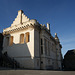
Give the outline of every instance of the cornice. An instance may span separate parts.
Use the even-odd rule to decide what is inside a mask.
[[[37,24],[30,24],[32,23],[25,25],[23,25],[19,24],[21,25],[16,25],[12,27],[12,26],[3,30],[3,35],[6,35],[14,32],[19,31],[26,29],[28,29],[30,27],[36,28],[34,27],[39,28],[41,26]]]
[[[22,24],[18,24],[18,25],[11,26],[3,30],[3,35],[5,35],[19,31],[30,28],[31,27],[36,28],[34,29],[42,30],[42,29],[46,31],[49,35],[51,35],[49,31],[46,27],[47,26],[40,25],[39,23],[35,24],[34,22],[34,24],[30,23],[29,24],[23,23]]]

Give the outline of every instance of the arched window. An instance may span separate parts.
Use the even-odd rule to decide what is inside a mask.
[[[26,37],[25,41],[26,43],[30,41],[30,35],[28,31],[26,34],[25,32]]]
[[[13,43],[13,36],[10,36],[10,44],[8,45],[12,45]]]
[[[20,43],[23,44],[24,42],[24,34],[21,34],[20,37]]]

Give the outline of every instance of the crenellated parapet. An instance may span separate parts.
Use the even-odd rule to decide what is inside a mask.
[[[47,28],[45,24],[44,25],[40,24],[41,26],[41,30],[45,30],[49,35],[51,35],[50,30],[50,25],[48,30],[48,28]]]

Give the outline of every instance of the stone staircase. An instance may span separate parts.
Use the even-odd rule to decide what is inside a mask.
[[[15,60],[11,58],[6,54],[2,54],[1,66],[0,64],[0,66],[4,68],[10,68],[15,69],[20,68],[19,63]]]

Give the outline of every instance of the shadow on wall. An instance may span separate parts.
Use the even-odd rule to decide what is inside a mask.
[[[9,46],[7,46],[7,50],[6,49],[4,53],[7,52],[8,55],[12,59],[16,60],[19,63],[19,65],[21,68],[34,69],[34,60],[33,60],[33,57],[32,57],[33,55],[32,55],[33,54],[33,50],[32,47],[30,48],[28,46],[30,46],[30,43],[28,42],[28,43],[24,43],[24,44],[15,44],[14,42],[12,45]],[[6,44],[7,44],[7,43]],[[32,56],[31,55],[32,55]]]

